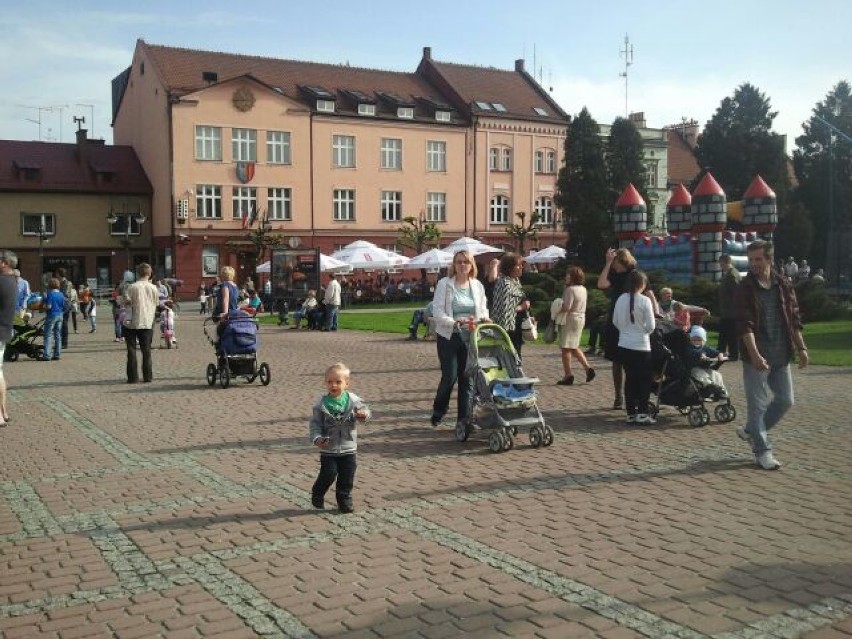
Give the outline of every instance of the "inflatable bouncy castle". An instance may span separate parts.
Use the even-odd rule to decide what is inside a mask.
[[[756,176],[746,191],[742,202],[733,203],[729,212],[725,193],[708,171],[691,195],[683,185],[677,185],[667,203],[666,216],[668,235],[648,236],[646,232],[646,205],[633,185],[628,185],[615,205],[613,218],[615,234],[621,247],[629,248],[643,270],[666,270],[672,282],[687,282],[697,277],[717,281],[720,277],[718,258],[723,253],[732,256],[733,266],[743,272],[747,267],[746,246],[756,239],[771,239],[777,222],[776,195],[760,177]],[[745,232],[724,231],[729,218],[742,223]]]

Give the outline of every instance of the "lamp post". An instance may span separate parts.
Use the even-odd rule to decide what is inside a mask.
[[[142,226],[146,221],[146,217],[141,213],[141,208],[137,203],[137,209],[135,213],[127,213],[127,202],[122,202],[121,207],[121,213],[116,212],[112,205],[107,216],[107,220],[111,227],[117,224],[120,220],[124,220],[124,238],[123,242],[126,252],[126,270],[132,272],[131,253],[130,249],[131,243],[130,237],[134,221],[137,226],[137,232],[132,235],[140,235]],[[113,235],[112,228],[109,230]]]
[[[42,218],[39,223],[38,233],[39,241],[39,280],[42,290],[46,289],[44,279],[44,244],[49,243],[50,239],[44,225],[44,221]]]

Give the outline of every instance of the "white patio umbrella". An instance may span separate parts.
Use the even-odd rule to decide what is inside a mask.
[[[453,254],[444,250],[434,248],[411,259],[407,264],[407,268],[414,268],[437,269],[446,267],[452,262]]]
[[[351,271],[352,267],[348,264],[342,261],[327,255],[320,253],[320,270],[325,273],[332,272],[341,273]]]
[[[395,253],[381,248],[372,243],[363,240],[359,240],[351,243],[342,249],[333,253],[331,257],[343,262],[355,269],[371,269],[381,270],[400,267],[406,265],[410,258]]]
[[[556,245],[552,245],[533,253],[525,259],[526,262],[532,264],[548,264],[553,263],[566,256],[566,252],[564,248]]]
[[[504,252],[502,249],[485,244],[478,240],[468,237],[461,237],[453,242],[442,250],[454,254],[461,250],[465,250],[471,253],[473,257],[484,253],[495,252]]]
[[[271,265],[270,261],[266,261],[256,267],[256,273],[261,274],[267,274],[271,272]]]

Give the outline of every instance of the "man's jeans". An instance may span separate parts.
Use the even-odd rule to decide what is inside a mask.
[[[144,382],[151,382],[153,378],[151,347],[153,333],[153,329],[130,329],[125,326],[124,331],[127,355],[127,361],[126,370],[128,383],[135,383],[139,381],[136,348],[137,350],[137,343],[142,355],[142,374]]]
[[[44,329],[45,338],[44,339],[44,356],[49,359],[59,358],[61,354],[61,346],[62,342],[61,337],[63,323],[63,319],[62,315],[57,315],[52,317],[48,317],[45,322]]]
[[[339,306],[338,305],[326,305],[326,316],[327,314],[326,323],[326,328],[329,330],[336,331],[338,328],[338,316]]]
[[[793,405],[794,398],[791,373],[789,364],[770,368],[765,371],[759,371],[749,363],[743,362],[743,381],[746,398],[747,414],[745,429],[751,439],[753,452],[757,455],[771,449],[768,439],[768,431],[776,425]]]

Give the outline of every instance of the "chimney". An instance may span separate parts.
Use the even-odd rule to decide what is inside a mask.
[[[81,146],[87,144],[87,129],[80,128],[75,132],[76,136],[76,141],[77,145]]]
[[[432,57],[432,52],[431,47],[423,47],[423,59],[431,61]]]
[[[688,121],[684,121],[680,127],[683,140],[692,148],[696,147],[699,130],[698,122],[693,119]]]
[[[629,114],[629,120],[638,128],[646,128],[646,120],[643,112],[635,112]]]
[[[517,59],[515,62],[515,71],[521,73],[525,71],[525,66],[524,59]]]

